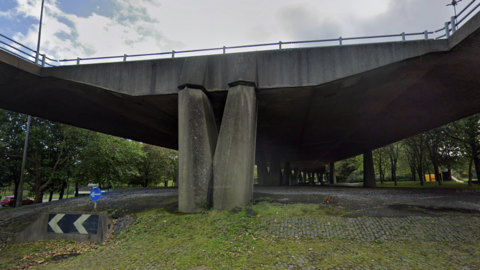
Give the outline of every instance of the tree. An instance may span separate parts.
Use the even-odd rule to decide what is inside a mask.
[[[422,133],[405,140],[404,141],[415,169],[419,177],[420,181],[420,185],[423,186],[424,184],[424,165],[425,143],[425,134]]]
[[[74,128],[69,126],[34,117],[32,117],[30,132],[30,139],[27,157],[25,179],[25,183],[30,186],[35,194],[35,203],[41,203],[45,190],[51,187],[59,173],[67,162],[73,155],[77,146]],[[0,150],[5,157],[3,164],[9,163],[8,167],[17,166],[14,164],[9,164],[11,160],[22,159],[23,144],[25,137],[25,127],[27,119],[26,115],[16,113],[8,111],[0,111],[0,135],[1,141]],[[15,179],[20,176],[17,170],[18,175],[12,179]]]
[[[397,176],[396,174],[397,170],[397,166],[400,154],[400,147],[401,143],[397,142],[386,147],[386,151],[388,158],[390,162],[391,180],[394,181],[395,186],[397,186]]]
[[[168,179],[166,175],[167,171],[169,170],[168,166],[170,165],[170,158],[167,153],[170,150],[163,148],[147,144],[142,144],[141,150],[146,154],[137,164],[139,175],[134,177],[129,180],[130,184],[139,185],[143,187],[147,187],[150,185],[158,184],[160,182],[164,181],[164,179]]]
[[[386,148],[378,148],[372,152],[374,164],[379,174],[381,184],[385,183],[385,171],[387,164],[387,155],[385,149]]]
[[[441,142],[442,142],[445,136],[444,135],[441,128],[437,129],[435,129],[425,132],[426,145],[427,151],[428,149],[429,156],[433,166],[435,178],[439,185],[442,185],[442,176],[439,169],[440,157],[439,158],[440,148]]]
[[[139,175],[137,164],[145,157],[145,153],[141,149],[141,144],[137,142],[95,132],[89,132],[86,142],[85,147],[78,152],[77,160],[75,162],[74,176],[76,184],[85,184],[91,180],[99,184],[101,188],[106,185],[111,185],[115,188],[119,184],[127,183],[129,179]]]
[[[480,160],[479,156],[480,148],[480,114],[476,114],[469,117],[462,119],[451,124],[447,126],[445,130],[447,136],[460,142],[463,144],[464,150],[470,158],[470,164],[473,162],[477,176],[477,178],[480,178]]]

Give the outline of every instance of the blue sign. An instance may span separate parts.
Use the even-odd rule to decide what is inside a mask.
[[[102,193],[100,189],[95,187],[95,188],[92,189],[90,193],[90,197],[92,201],[96,202],[97,201],[101,198],[102,194]]]

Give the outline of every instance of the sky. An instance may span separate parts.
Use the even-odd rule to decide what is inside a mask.
[[[440,29],[453,13],[453,8],[446,6],[451,0],[272,0],[45,0],[41,42],[41,52],[52,58],[63,59],[164,52],[265,43],[349,37],[420,32]],[[0,0],[0,33],[36,50],[41,6],[41,0]],[[460,10],[471,0],[463,0],[456,9]]]

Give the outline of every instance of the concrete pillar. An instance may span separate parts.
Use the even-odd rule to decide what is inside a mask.
[[[364,159],[364,187],[376,187],[375,173],[374,168],[372,152],[370,149],[370,151],[366,151],[363,155]]]
[[[294,168],[293,182],[293,185],[297,185],[299,180],[299,172],[298,168]]]
[[[266,160],[266,158],[263,152],[258,152],[256,157],[255,158],[257,164],[257,168],[258,184],[261,185],[266,185],[266,184],[268,181],[268,170]]]
[[[323,180],[324,175],[323,177],[324,173],[322,171],[321,173],[317,173],[317,177],[319,182],[320,182],[321,185],[324,185],[324,178]]]
[[[270,164],[270,168],[268,178],[268,185],[273,186],[278,186],[282,184],[281,175],[281,157],[280,153],[276,152],[275,151],[272,155]]]
[[[333,161],[331,164],[330,162],[330,184],[335,184],[337,183],[335,169],[335,165]]]
[[[202,211],[206,207],[211,206],[212,198],[213,172],[213,161],[217,140],[217,129],[211,105],[203,90],[188,88],[179,91],[178,97],[179,119],[179,194],[179,212],[193,213]]]
[[[286,186],[290,185],[291,177],[292,179],[291,173],[291,169],[290,164],[289,162],[285,162],[284,167],[284,172],[283,185],[287,185]]]
[[[254,85],[247,82],[237,82],[228,85],[230,86],[227,98],[213,163],[214,173],[213,207],[216,209],[230,209],[236,207],[241,207],[253,198],[253,173],[254,167],[257,119],[257,99]]]

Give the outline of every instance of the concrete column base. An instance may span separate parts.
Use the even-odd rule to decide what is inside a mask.
[[[257,171],[258,181],[258,185],[266,185],[266,184],[268,181],[268,170],[266,160],[266,158],[263,152],[259,152],[255,158],[257,165]]]
[[[230,209],[236,207],[241,207],[253,198],[253,173],[255,161],[256,124],[257,118],[257,102],[255,88],[252,86],[239,84],[230,88],[228,94],[214,158],[213,162],[214,174],[213,207],[216,209]]]
[[[215,122],[212,108],[208,98],[202,90],[189,88],[179,91],[178,100],[179,120],[179,211],[187,213],[195,213],[211,206],[212,197],[213,175],[213,161],[217,140],[217,128]]]
[[[329,180],[330,184],[335,184],[337,183],[335,169],[335,163],[331,162],[333,163],[330,163],[330,172],[329,176],[330,176]]]
[[[364,187],[376,187],[375,173],[374,168],[372,151],[365,151],[363,157],[364,155]]]
[[[287,186],[290,185],[291,177],[291,169],[290,164],[289,162],[285,162],[284,167],[283,181],[283,185]]]
[[[273,186],[278,186],[282,185],[281,168],[281,160],[280,153],[276,152],[272,153],[272,154],[268,179],[268,184],[266,185]]]

